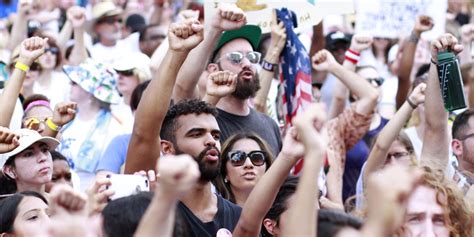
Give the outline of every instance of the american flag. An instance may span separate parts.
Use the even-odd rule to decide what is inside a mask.
[[[287,39],[285,47],[283,50],[281,60],[280,80],[283,87],[283,111],[287,126],[291,125],[291,120],[296,114],[301,112],[311,104],[312,100],[311,69],[311,63],[308,53],[296,34],[293,29],[297,27],[297,17],[295,13],[283,7],[281,10],[277,10],[277,18],[284,23],[286,29]]]
[[[281,10],[277,10],[277,18],[284,23],[286,29],[287,39],[285,47],[283,50],[281,60],[280,80],[283,87],[283,111],[285,118],[286,126],[290,126],[292,118],[302,111],[311,104],[312,100],[311,69],[311,63],[308,52],[306,50],[293,29],[297,27],[297,17],[295,13],[283,7]],[[292,170],[292,175],[297,175],[301,171],[303,164],[303,159],[300,159]]]

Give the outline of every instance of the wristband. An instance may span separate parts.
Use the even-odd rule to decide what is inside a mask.
[[[354,64],[357,64],[360,59],[360,53],[354,51],[350,49],[348,49],[345,53],[345,59],[349,61]]]
[[[438,64],[433,60],[435,59],[431,58],[431,63],[437,66]]]
[[[273,64],[265,60],[263,60],[261,65],[262,67],[262,69],[269,71],[273,71],[275,66],[278,64]]]
[[[408,96],[406,100],[409,105],[414,109],[418,108],[417,107],[417,105],[412,102]]]
[[[28,72],[29,70],[29,66],[21,62],[17,61],[15,64],[15,68],[16,68],[24,72]]]
[[[57,132],[59,131],[60,127],[53,122],[51,118],[48,118],[46,122],[47,125],[52,131]]]
[[[409,37],[409,41],[415,43],[415,44],[418,43],[419,39],[419,37],[412,31]]]

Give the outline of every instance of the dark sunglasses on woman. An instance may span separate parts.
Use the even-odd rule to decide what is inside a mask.
[[[243,151],[233,151],[228,153],[228,158],[232,165],[236,167],[238,166],[242,166],[245,162],[247,157],[249,157],[251,162],[254,166],[261,166],[266,163],[265,162],[266,154],[264,151],[252,151],[248,153],[247,153]]]

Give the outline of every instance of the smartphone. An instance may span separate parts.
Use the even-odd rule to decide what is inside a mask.
[[[112,174],[111,174],[106,176],[111,179],[111,185],[106,187],[106,189],[114,190],[115,194],[109,198],[113,200],[123,197],[129,196],[141,192],[146,191],[150,191],[149,182],[147,178],[143,176],[137,175]]]

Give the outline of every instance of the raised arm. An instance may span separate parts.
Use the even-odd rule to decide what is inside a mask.
[[[398,88],[396,96],[396,108],[399,109],[405,101],[408,95],[409,91],[411,87],[411,82],[410,77],[413,66],[416,49],[418,41],[420,38],[422,32],[428,31],[432,29],[434,25],[433,20],[431,17],[424,15],[419,15],[416,20],[415,25],[409,38],[405,43],[404,49],[402,52],[402,57],[400,63],[400,67],[398,71]]]
[[[376,89],[367,81],[363,78],[355,73],[345,68],[341,65],[337,63],[333,55],[329,51],[325,50],[322,50],[312,57],[313,63],[313,69],[321,71],[327,71],[333,74],[358,98],[356,108],[356,113],[364,115],[372,114],[377,103],[378,93]]]
[[[53,112],[53,117],[51,120],[52,124],[47,126],[44,132],[43,136],[56,137],[61,127],[73,120],[75,117],[77,105],[75,102],[61,102],[57,104],[56,104],[54,109]]]
[[[416,87],[399,110],[396,112],[394,116],[380,132],[372,149],[367,160],[363,178],[363,183],[366,184],[369,176],[374,172],[380,169],[385,163],[389,148],[393,142],[397,137],[403,127],[411,116],[414,109],[420,104],[424,102],[425,98],[425,94],[426,84],[422,83]]]
[[[463,49],[461,45],[457,44],[457,40],[452,34],[445,34],[432,41],[430,48],[432,60],[429,70],[426,93],[426,97],[429,98],[425,103],[426,124],[423,143],[422,151],[420,160],[422,165],[433,165],[441,170],[445,170],[448,164],[449,152],[449,143],[450,135],[448,129],[448,114],[445,110],[443,104],[437,70],[437,54],[441,51],[451,50],[456,54],[460,53]]]
[[[474,24],[470,23],[470,24],[463,25],[461,28],[461,42],[464,48],[464,50],[459,54],[459,58],[462,66],[463,65],[468,64],[472,62],[472,43],[474,39]]]
[[[221,98],[231,94],[235,91],[237,82],[237,74],[233,73],[229,71],[216,71],[218,72],[211,73],[208,77],[206,84],[206,93],[202,100],[214,106],[218,103]]]
[[[186,23],[172,24],[169,29],[168,35],[170,47],[165,57],[153,79],[143,94],[142,101],[138,107],[135,116],[135,122],[125,164],[125,173],[132,174],[141,170],[150,170],[156,168],[156,161],[160,155],[160,141],[159,137],[161,126],[168,109],[171,98],[171,93],[175,83],[178,72],[191,49],[197,46],[203,40],[203,26],[197,21],[191,21]]]
[[[6,85],[2,94],[0,94],[0,126],[8,127],[13,114],[14,108],[22,87],[23,82],[30,65],[40,56],[43,54],[46,46],[47,39],[43,39],[39,37],[33,37],[25,40],[21,43],[20,48],[20,53],[19,58],[15,65],[13,72],[7,84]]]
[[[278,193],[280,187],[287,177],[291,169],[304,154],[304,148],[302,143],[297,140],[296,128],[289,128],[283,142],[282,150],[271,166],[256,184],[249,196],[243,208],[241,215],[233,233],[233,237],[240,237],[247,236],[249,237],[258,236],[260,232],[261,226],[265,216],[270,209]]]
[[[326,119],[326,115],[321,104],[313,104],[304,114],[297,116],[293,121],[299,135],[304,145],[305,151],[305,162],[299,182],[291,204],[288,209],[288,222],[282,228],[283,236],[317,236],[317,210],[319,207],[316,201],[319,193],[318,186],[318,179],[322,166],[327,147],[326,142],[327,137],[320,133],[326,130],[322,129]]]
[[[191,52],[180,70],[176,81],[176,85],[173,90],[173,100],[177,102],[184,99],[194,98],[198,98],[197,84],[200,76],[205,69],[216,44],[223,31],[237,29],[246,24],[246,18],[243,11],[235,6],[222,4],[220,8],[218,9],[216,14],[212,19],[208,29],[205,33],[205,37],[203,42]]]
[[[373,39],[371,36],[367,36],[356,34],[352,38],[350,47],[348,53],[351,56],[347,56],[343,63],[343,67],[351,71],[355,72],[357,64],[356,56],[360,57],[360,53],[364,50],[368,48],[372,45]],[[337,117],[345,108],[347,99],[349,95],[348,89],[341,81],[337,80],[335,83],[333,91],[333,100],[331,106],[329,110],[329,119]]]
[[[88,57],[86,48],[84,40],[85,25],[86,21],[85,9],[78,6],[74,6],[67,10],[67,20],[72,26],[74,33],[74,45],[71,52],[70,56],[68,60],[69,64],[74,65],[78,65],[84,61]]]
[[[138,237],[172,236],[178,199],[181,197],[195,185],[200,175],[198,165],[194,159],[188,155],[181,155],[179,156],[172,156],[160,158],[158,168],[160,175],[158,182],[159,187],[155,192],[154,196],[150,204],[140,222],[134,235]]]
[[[271,41],[270,45],[264,59],[264,65],[273,65],[272,71],[264,66],[259,73],[260,86],[261,86],[253,100],[255,108],[258,112],[266,113],[267,107],[267,99],[271,84],[274,77],[276,68],[278,67],[280,55],[285,45],[286,39],[286,30],[283,22],[277,23],[277,17],[274,9],[272,15]]]
[[[8,48],[12,51],[24,40],[27,38],[27,24],[29,16],[29,12],[31,11],[32,7],[32,3],[29,1],[18,1],[17,11],[17,15],[15,17],[13,21],[11,33],[8,43]]]

